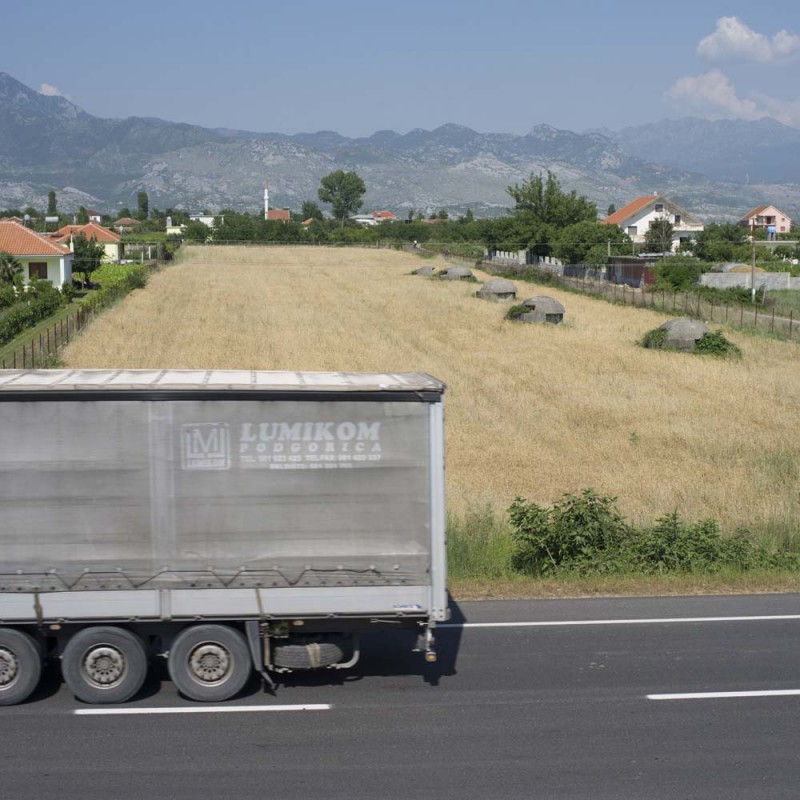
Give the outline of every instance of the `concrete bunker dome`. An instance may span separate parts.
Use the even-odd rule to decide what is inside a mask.
[[[517,320],[528,323],[541,323],[560,324],[563,320],[565,312],[564,306],[558,301],[548,296],[534,296],[526,299],[521,304],[526,310],[516,317]]]
[[[700,321],[684,317],[679,317],[668,321],[659,326],[659,330],[665,330],[667,334],[662,346],[663,348],[684,351],[693,351],[698,340],[705,334],[709,332],[709,328]]]
[[[509,302],[516,299],[517,291],[516,285],[510,281],[502,278],[495,278],[487,282],[476,292],[476,296],[482,299],[498,302]]]
[[[469,279],[474,277],[472,272],[469,268],[457,265],[455,265],[447,268],[439,273],[438,274],[439,277],[446,280],[462,280]]]

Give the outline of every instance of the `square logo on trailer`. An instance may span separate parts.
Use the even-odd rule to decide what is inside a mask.
[[[182,469],[187,470],[226,470],[230,468],[230,438],[228,425],[223,423],[199,423],[182,425],[181,431],[182,453]]]

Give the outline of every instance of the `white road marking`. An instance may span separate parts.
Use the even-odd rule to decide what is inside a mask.
[[[722,692],[687,693],[667,694],[655,694],[647,695],[647,699],[652,700],[691,700],[714,699],[739,698],[783,696],[800,696],[800,689],[793,689],[789,690],[768,690],[746,691]]]
[[[437,624],[436,628],[500,628],[523,627],[541,627],[611,625],[630,625],[680,623],[707,623],[730,622],[800,620],[800,614],[788,615],[737,616],[725,617],[689,617],[622,619],[566,620],[519,622],[451,623],[445,623]]]
[[[164,714],[222,713],[265,712],[318,711],[331,710],[331,704],[305,704],[303,705],[253,705],[229,706],[160,707],[107,708],[75,709],[73,715],[90,715],[94,716],[105,715],[141,715]]]

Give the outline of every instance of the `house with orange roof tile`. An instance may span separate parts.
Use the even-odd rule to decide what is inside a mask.
[[[397,217],[393,212],[386,210],[377,210],[372,212],[372,217],[378,222],[397,222]]]
[[[746,227],[754,231],[760,229],[767,229],[769,233],[787,233],[791,230],[792,224],[792,220],[783,212],[772,205],[762,205],[753,209],[738,220],[737,225]],[[769,228],[774,228],[774,231],[770,231]]]
[[[279,221],[285,223],[291,222],[291,213],[289,209],[283,209],[271,208],[266,211],[265,219],[269,221]]]
[[[122,217],[113,222],[113,227],[120,233],[125,232],[123,231],[133,229],[140,224],[140,221],[134,218],[128,217]]]
[[[46,279],[59,288],[72,282],[72,270],[73,254],[67,247],[31,230],[18,222],[0,219],[0,252],[6,252],[14,256],[23,266],[23,281],[26,283],[33,279]]]
[[[55,241],[67,245],[71,251],[74,250],[73,241],[75,237],[82,235],[89,241],[93,240],[103,247],[105,253],[103,261],[116,263],[122,260],[124,248],[121,238],[118,234],[94,222],[81,225],[67,225],[58,230],[53,237]]]
[[[604,224],[616,225],[629,235],[634,243],[643,243],[647,232],[655,220],[667,219],[673,226],[673,251],[678,249],[680,244],[691,240],[704,230],[703,223],[689,215],[673,202],[658,194],[654,194],[637,198],[601,221]]]

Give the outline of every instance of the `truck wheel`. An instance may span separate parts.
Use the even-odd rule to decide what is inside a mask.
[[[27,699],[38,685],[42,670],[42,662],[41,651],[35,640],[29,634],[10,628],[0,628],[0,706],[18,704]]]
[[[139,691],[146,677],[148,664],[145,648],[140,638],[135,634],[125,629],[111,626],[99,626],[82,629],[72,637],[65,647],[62,660],[62,674],[67,685],[78,699],[94,704],[113,704],[127,702]]]
[[[208,702],[218,702],[230,699],[241,691],[251,675],[251,656],[244,636],[237,630],[225,625],[207,624],[186,628],[176,637],[170,649],[168,659],[168,669],[170,676],[180,693],[192,700]]]
[[[312,641],[305,643],[273,645],[272,659],[274,666],[285,669],[296,670],[304,670],[331,666],[344,660],[343,648],[334,641]]]

